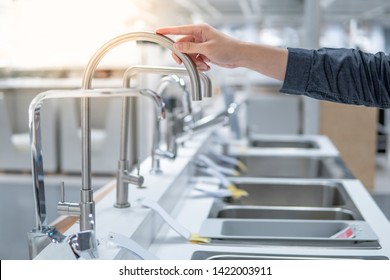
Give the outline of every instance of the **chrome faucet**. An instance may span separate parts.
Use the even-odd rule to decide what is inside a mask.
[[[193,119],[191,101],[190,96],[185,83],[183,79],[179,77],[175,74],[161,78],[157,87],[157,93],[167,102],[171,103],[168,110],[166,136],[166,151],[170,154],[177,155],[178,146],[176,142],[176,135],[178,134],[178,130],[182,131],[183,127],[193,127]],[[171,102],[172,98],[169,97],[169,92],[168,90],[170,85],[175,86],[180,92],[182,96],[182,101],[181,103],[184,115],[178,116],[178,115],[183,114],[176,111],[176,103]],[[158,157],[153,160],[153,166],[158,168],[160,159]],[[156,148],[157,151],[161,150],[158,145]],[[184,122],[184,125],[180,122],[181,118]],[[174,97],[173,100],[177,100]],[[179,125],[182,126],[180,129]],[[161,136],[161,130],[160,133]]]
[[[50,243],[59,243],[64,242],[67,238],[54,227],[48,225],[46,215],[46,205],[44,181],[43,161],[41,131],[41,120],[40,115],[43,104],[46,99],[81,98],[106,98],[132,96],[138,96],[140,92],[147,94],[148,90],[143,90],[139,91],[126,89],[103,89],[99,90],[53,90],[40,93],[31,101],[29,109],[29,121],[30,141],[32,161],[33,190],[35,206],[35,214],[36,220],[34,229],[28,233],[30,258],[34,258],[37,255]],[[96,256],[96,242],[93,242],[94,238],[95,221],[94,204],[93,200],[88,206],[91,212],[85,219],[88,224],[88,229],[82,228],[80,223],[80,233],[72,237],[68,240],[69,244],[78,244],[76,247],[83,251],[88,251],[89,256]],[[82,216],[82,211],[88,207],[82,207],[81,203],[75,203],[65,202],[64,187],[62,184],[62,196],[61,200],[58,204],[58,213],[71,216]],[[84,154],[89,151],[91,147],[83,148],[82,153]],[[85,194],[84,190],[81,190],[81,200]],[[92,196],[92,189],[89,195]],[[88,243],[83,243],[82,239]]]
[[[177,154],[177,144],[174,138],[172,142],[167,139],[167,146],[166,150],[163,150],[160,145],[161,145],[162,133],[161,128],[160,121],[157,121],[156,123],[153,140],[152,151],[151,156],[152,164],[150,172],[153,174],[162,174],[161,165],[160,160],[164,158],[172,160],[176,158]],[[162,99],[167,86],[170,84],[178,85],[182,93],[183,91],[183,100],[186,105],[187,111],[187,115],[190,116],[192,112],[190,96],[185,86],[184,81],[175,75],[171,75],[162,78],[159,83],[157,87],[157,92]],[[173,131],[167,131],[167,134],[174,134]],[[171,113],[170,116],[167,123],[171,122]],[[170,130],[172,130],[175,128],[171,125]]]
[[[131,79],[138,74],[144,73],[169,75],[161,79],[157,89],[157,93],[162,96],[167,85],[172,83],[178,85],[183,95],[183,103],[185,106],[187,117],[186,127],[192,127],[192,117],[191,96],[185,85],[183,80],[172,74],[187,75],[190,73],[185,68],[173,67],[149,66],[145,65],[135,65],[128,68],[125,72],[123,82],[124,87],[131,87]],[[160,174],[162,173],[160,161],[161,158],[173,159],[176,157],[177,147],[175,139],[171,141],[167,140],[167,150],[160,149],[160,144],[162,136],[161,133],[161,126],[160,121],[157,120],[153,137],[153,141],[151,157],[152,157],[152,166],[150,172],[153,174]],[[199,73],[200,80],[203,86],[204,97],[212,97],[212,87],[210,78],[202,72]]]
[[[161,123],[160,125],[161,118],[156,118],[153,135],[152,149],[151,154],[152,162],[152,166],[150,170],[150,173],[155,174],[162,174],[162,172],[160,164],[160,158],[175,159],[177,154],[170,151],[161,149],[160,145],[161,143],[162,134],[161,129]],[[158,100],[160,102],[160,106],[164,108],[165,108],[165,104],[164,104],[163,100],[159,94],[155,93],[155,96],[147,96],[154,100]],[[165,112],[164,110],[164,114],[165,116]]]
[[[132,184],[141,187],[143,184],[144,180],[143,176],[140,176],[139,173],[140,169],[139,162],[137,164],[137,175],[130,174],[128,170],[129,170],[127,165],[122,165],[128,163],[128,161],[121,159],[118,164],[117,179],[117,193],[116,202],[114,205],[115,207],[120,208],[129,207],[130,205],[128,201],[128,184]],[[165,105],[161,97],[155,92],[151,90],[140,90],[140,94],[151,99],[154,103],[157,117],[155,122],[157,126],[160,122],[160,119],[166,119]],[[128,143],[124,142],[122,147]],[[123,151],[121,151],[121,155],[123,156]]]
[[[112,49],[117,46],[130,41],[143,41],[155,43],[167,48],[176,54],[183,62],[191,81],[191,95],[193,100],[201,100],[200,87],[200,81],[199,74],[194,64],[189,56],[174,49],[172,40],[165,36],[148,32],[136,32],[124,34],[109,41],[100,48],[92,57],[87,66],[83,76],[83,89],[91,88],[93,74],[102,58]],[[130,102],[129,98],[124,98],[122,110],[122,127],[121,152],[119,166],[119,173],[129,174],[128,168],[130,164],[128,160],[128,133],[130,110]],[[83,146],[89,146],[90,140],[90,100],[86,98],[82,100],[82,132],[85,132]],[[128,196],[128,184],[121,182],[117,183],[117,200],[114,206],[121,208],[129,207]],[[83,158],[83,163],[82,168],[86,170],[90,170],[90,153]],[[86,191],[90,190],[90,178],[83,177],[83,187]],[[135,182],[139,185],[140,181]]]

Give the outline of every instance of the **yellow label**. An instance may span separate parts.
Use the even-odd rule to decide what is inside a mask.
[[[200,244],[209,243],[211,239],[203,237],[196,233],[192,233],[189,239],[190,242],[196,244]]]
[[[244,190],[242,190],[238,188],[233,184],[232,184],[228,186],[228,190],[231,192],[232,196],[234,199],[238,199],[242,197],[246,197],[249,196],[248,192],[247,192]]]

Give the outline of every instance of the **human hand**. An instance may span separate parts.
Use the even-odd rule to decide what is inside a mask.
[[[179,51],[188,54],[196,66],[199,71],[206,71],[210,70],[210,63],[218,65],[222,67],[231,68],[238,67],[238,58],[240,41],[234,39],[218,31],[212,27],[206,24],[193,24],[195,25],[190,25],[166,27],[160,28],[156,30],[156,33],[164,35],[185,35],[174,43],[174,48]],[[172,53],[172,56],[178,64],[182,63],[179,57]]]

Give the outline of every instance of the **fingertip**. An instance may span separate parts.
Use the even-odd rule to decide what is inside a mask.
[[[167,28],[163,27],[162,27],[155,29],[154,33],[155,32],[157,34],[164,35],[166,32]]]
[[[205,63],[201,63],[203,64],[197,64],[197,68],[199,72],[200,71],[205,72],[210,70],[211,69],[209,65]]]

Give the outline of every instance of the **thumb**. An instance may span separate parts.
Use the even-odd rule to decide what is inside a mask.
[[[202,49],[202,48],[201,44],[197,43],[189,42],[177,42],[173,45],[176,50],[177,50],[184,53],[201,53]]]

